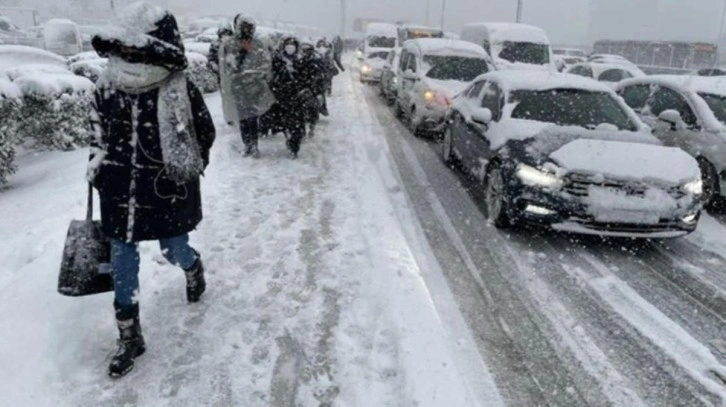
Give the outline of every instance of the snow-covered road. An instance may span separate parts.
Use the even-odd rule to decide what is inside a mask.
[[[204,255],[210,288],[200,304],[186,304],[183,273],[166,263],[155,244],[142,244],[141,318],[149,349],[128,377],[113,381],[104,374],[116,339],[110,295],[65,299],[54,291],[67,222],[84,215],[86,151],[24,155],[8,189],[0,192],[0,274],[0,405],[17,406],[393,406],[679,406],[724,405],[726,389],[726,215],[705,216],[697,232],[684,239],[662,242],[607,241],[538,231],[502,232],[487,224],[480,187],[441,164],[436,143],[413,137],[370,88],[355,83],[352,75],[338,77],[329,119],[324,119],[315,138],[304,143],[300,159],[289,160],[281,137],[262,140],[260,160],[243,159],[237,131],[223,123],[218,94],[206,98],[219,129],[203,188],[205,219],[191,241]]]
[[[441,162],[439,145],[432,141],[415,138],[378,97],[375,87],[359,90],[375,109],[384,128],[393,159],[415,213],[424,226],[423,230],[475,337],[480,351],[493,374],[507,405],[600,406],[723,405],[726,398],[726,272],[724,215],[705,216],[697,232],[684,239],[660,242],[641,242],[621,239],[607,240],[536,231],[501,232],[486,222],[482,189],[459,171],[452,171]]]
[[[218,127],[218,138],[203,186],[205,219],[191,241],[204,255],[210,286],[201,303],[189,306],[184,299],[184,274],[165,262],[155,244],[142,244],[141,317],[148,348],[132,373],[119,381],[107,378],[105,370],[116,341],[111,294],[85,298],[63,298],[54,291],[67,222],[84,214],[84,172],[87,151],[27,155],[19,160],[20,170],[7,190],[0,193],[0,285],[0,321],[0,404],[10,406],[95,406],[99,405],[184,406],[495,406],[504,404],[423,236],[406,207],[406,196],[389,161],[383,128],[348,77],[340,77],[331,105],[331,119],[324,120],[315,138],[304,143],[300,160],[289,160],[281,137],[261,141],[261,160],[241,158],[241,141],[235,129],[223,124],[218,94],[207,99]]]

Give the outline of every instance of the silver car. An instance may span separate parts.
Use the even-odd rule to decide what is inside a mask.
[[[627,80],[620,83],[617,90],[627,104],[639,114],[645,123],[652,127],[654,135],[660,139],[665,145],[679,147],[697,159],[703,179],[704,200],[709,208],[723,205],[726,192],[726,79],[691,76],[658,75]]]

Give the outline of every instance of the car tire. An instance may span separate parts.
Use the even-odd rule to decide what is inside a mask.
[[[395,117],[399,119],[403,119],[404,115],[404,113],[400,105],[397,100],[395,101],[394,102],[394,113]]]
[[[444,135],[441,141],[441,158],[448,168],[453,168],[459,160],[458,160],[454,151],[454,135],[451,130],[451,126],[447,126],[444,130]]]
[[[506,186],[506,181],[500,164],[495,163],[490,166],[487,172],[484,183],[485,189],[485,200],[487,211],[487,217],[497,229],[506,229],[513,226],[509,213],[509,204],[510,200],[508,194]]]
[[[720,182],[718,174],[714,166],[706,159],[701,156],[697,159],[702,176],[703,182],[703,194],[704,206],[709,210],[722,210],[723,199],[720,199]]]

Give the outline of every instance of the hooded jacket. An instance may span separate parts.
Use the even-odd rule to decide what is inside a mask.
[[[225,116],[227,122],[233,122],[261,116],[270,109],[275,100],[268,83],[272,76],[271,56],[263,41],[255,34],[251,40],[253,44],[253,48],[250,52],[243,48],[242,28],[243,24],[255,25],[253,20],[239,15],[235,18],[235,35],[224,39],[220,48],[220,71],[222,92]]]
[[[103,231],[110,237],[130,242],[168,238],[192,231],[202,219],[201,193],[198,175],[190,181],[180,184],[170,178],[163,151],[161,129],[176,126],[160,125],[161,88],[170,80],[181,80],[181,89],[187,92],[182,99],[189,102],[192,142],[201,155],[204,167],[208,164],[210,150],[215,138],[215,129],[201,93],[182,73],[187,64],[180,35],[174,17],[166,11],[149,5],[136,6],[128,12],[136,24],[128,23],[92,39],[98,53],[107,56],[118,56],[121,47],[134,48],[137,52],[125,57],[126,62],[139,63],[153,67],[163,67],[170,72],[169,77],[160,84],[134,90],[124,88],[110,80],[99,80],[91,121],[97,134],[91,148],[91,161],[89,165],[89,180],[99,190]]]

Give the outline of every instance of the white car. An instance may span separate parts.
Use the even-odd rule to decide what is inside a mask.
[[[557,73],[510,71],[498,71],[482,75],[456,98],[450,110],[442,148],[442,158],[448,165],[455,161],[483,183],[489,220],[497,227],[505,228],[524,223],[547,226],[556,230],[599,235],[650,238],[668,238],[682,236],[695,230],[700,216],[702,187],[698,163],[682,149],[663,146],[625,103],[607,86],[585,78]]]
[[[549,39],[545,31],[538,27],[523,24],[507,23],[475,23],[466,25],[462,30],[461,39],[482,46],[492,58],[492,62],[497,70],[513,69],[557,71],[552,53]]]
[[[703,175],[704,193],[704,200],[710,207],[721,206],[726,196],[726,78],[689,76],[655,75],[642,78],[628,80],[619,84],[618,91],[628,105],[636,111],[645,122],[653,127],[653,134],[661,140],[664,144],[681,148],[697,159]]]
[[[414,134],[419,135],[427,133],[435,135],[443,130],[446,112],[454,96],[464,89],[470,81],[482,74],[493,70],[489,57],[482,47],[465,41],[441,39],[419,39],[407,41],[402,50],[397,71],[397,86],[395,107],[398,116],[407,118]]]
[[[368,53],[363,60],[360,67],[360,83],[378,83],[381,79],[384,67],[389,55],[392,50],[381,50],[380,49]]]
[[[634,78],[640,78],[646,76],[644,72],[634,65],[622,64],[596,63],[589,62],[577,64],[569,68],[566,72],[570,74],[591,78],[604,83],[614,89],[618,83],[624,80]]]
[[[41,64],[52,65],[60,67],[66,67],[67,60],[59,55],[38,48],[19,45],[0,45],[0,71],[29,64]]]

